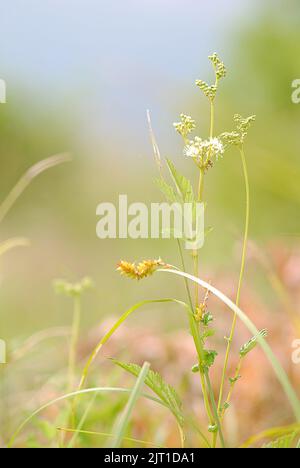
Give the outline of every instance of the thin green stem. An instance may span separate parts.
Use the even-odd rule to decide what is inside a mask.
[[[204,377],[201,366],[201,362],[203,362],[203,346],[199,337],[200,325],[197,324],[195,328],[197,328],[197,334],[199,354],[199,369],[202,393],[203,393],[205,407],[206,411],[211,426],[215,425],[214,417],[218,417],[217,411],[212,411],[211,405],[215,404],[214,396],[212,402],[211,394],[209,400],[209,395],[211,387],[210,379],[208,373]],[[198,203],[203,203],[204,183],[204,177],[205,173],[203,168],[200,168],[199,180],[198,187]],[[194,266],[194,274],[197,278],[200,276],[199,265],[199,254],[198,250],[193,252]],[[210,102],[211,115],[210,124],[210,138],[214,137],[213,136],[214,130],[214,103],[212,99]],[[199,287],[196,283],[195,288],[195,311],[199,305]],[[221,425],[218,422],[218,427],[221,431]]]
[[[234,389],[235,386],[240,377],[240,373],[243,361],[243,357],[240,357],[235,373],[234,377],[231,383],[228,395],[226,401],[227,405],[229,405],[231,400]],[[221,423],[223,420],[225,415],[226,409],[227,408],[223,406],[220,410],[220,417]]]
[[[203,395],[205,408],[207,415],[211,424],[213,423],[213,418],[208,396],[206,389],[206,385],[204,376],[200,371],[200,379],[201,387]],[[199,333],[195,326],[193,314],[191,314],[190,319],[190,327],[197,351],[198,351],[199,363],[202,361],[202,352],[201,345],[199,337]],[[189,300],[190,305],[191,313],[193,313],[194,308],[191,295],[190,290],[187,279],[185,279],[185,284]],[[186,271],[185,263],[182,249],[180,241],[178,239],[178,243],[181,260],[183,271],[187,272]],[[198,345],[196,344],[198,340]]]
[[[208,371],[206,371],[205,375],[208,389],[211,403],[213,410],[214,415],[219,434],[222,447],[222,448],[226,448],[226,446],[222,430],[221,420],[220,420],[216,403],[212,387],[209,376]]]
[[[204,185],[204,170],[200,169],[199,177],[198,190],[198,197],[197,199],[198,203],[201,203],[203,199]],[[199,277],[199,254],[197,250],[193,251],[194,268],[194,272],[195,276]],[[195,285],[195,310],[196,310],[199,304],[199,289],[198,285]]]
[[[84,430],[78,430],[67,428],[57,428],[58,431],[62,431],[62,432],[79,434],[95,436],[110,438],[114,438],[114,434],[107,433],[103,432],[99,432]],[[137,444],[143,445],[155,448],[164,448],[164,447],[144,440],[132,438],[130,437],[123,437],[123,440]]]
[[[207,389],[207,385],[203,373],[200,371],[201,386],[204,398],[204,402],[206,411],[209,421],[210,425],[214,425],[214,420],[213,413],[211,409],[209,397]]]
[[[246,257],[248,238],[249,232],[250,210],[250,193],[249,180],[246,160],[243,148],[241,148],[240,152],[242,163],[245,182],[246,200],[246,204],[245,225],[243,245],[241,263],[240,273],[237,293],[236,300],[236,305],[239,306],[241,293],[242,284],[244,276],[245,268]],[[230,335],[228,341],[224,364],[220,389],[218,407],[218,413],[220,411],[222,404],[225,383],[231,347],[236,327],[237,320],[237,316],[238,315],[234,314]]]
[[[214,117],[215,111],[214,106],[214,102],[215,101],[211,100],[210,105],[211,112],[210,127],[210,138],[213,138],[214,130]]]
[[[80,297],[74,297],[74,306],[73,317],[72,330],[70,347],[69,354],[68,380],[68,392],[72,391],[74,385],[76,368],[76,362],[77,348],[79,336],[81,316],[81,308]]]
[[[183,253],[183,252],[180,240],[178,239],[177,238],[178,247],[181,261],[182,267],[182,271],[187,272]],[[192,298],[188,282],[188,281],[185,277],[185,281],[184,281],[189,303],[191,310],[193,310],[193,305]]]
[[[202,169],[200,169],[199,179],[198,188],[198,202],[201,203],[203,199],[204,183],[204,170]]]
[[[74,299],[73,322],[72,323],[71,339],[69,353],[68,378],[68,393],[72,392],[74,388],[75,378],[76,372],[77,348],[79,336],[80,329],[81,313],[81,307],[80,296],[76,296]],[[76,426],[76,400],[72,400],[68,414],[67,421],[69,425]],[[64,444],[64,436],[60,442],[61,446],[65,445]]]
[[[199,364],[200,372],[199,370],[200,376],[201,386],[204,399],[205,408],[210,424],[213,425],[214,423],[214,418],[209,398],[208,390],[208,386],[205,378],[202,372],[201,367],[201,363],[203,360],[203,346],[199,337],[199,325],[197,325],[198,331],[198,344],[201,351]],[[198,189],[198,203],[203,203],[204,183],[204,170],[200,169]],[[199,277],[200,272],[199,269],[199,255],[198,251],[193,252],[194,262],[194,273],[196,277]],[[196,283],[195,288],[195,311],[199,305],[199,287]],[[211,128],[210,132],[213,133],[213,126],[214,118],[213,107],[212,105],[211,120]],[[207,376],[208,380],[209,382],[209,376]]]

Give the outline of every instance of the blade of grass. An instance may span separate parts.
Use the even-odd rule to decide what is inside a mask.
[[[17,247],[27,247],[30,245],[30,241],[28,239],[19,237],[21,238],[12,238],[5,241],[0,244],[0,256],[4,255],[5,254],[11,250]]]
[[[155,161],[157,165],[161,177],[163,180],[162,167],[162,160],[159,148],[156,139],[153,129],[151,119],[150,111],[148,109],[147,112],[147,119],[149,131],[150,138],[153,150]]]
[[[68,399],[92,393],[99,393],[103,392],[114,393],[131,393],[132,389],[121,388],[113,387],[96,387],[82,390],[63,395],[46,403],[39,408],[33,412],[21,423],[13,434],[9,441],[7,445],[8,448],[12,448],[16,439],[21,432],[33,418],[37,416],[42,412],[52,406]],[[162,406],[168,409],[164,402],[159,399],[148,394],[143,393],[141,396]]]
[[[116,430],[111,446],[111,448],[120,448],[125,434],[127,430],[131,417],[135,407],[138,400],[141,395],[144,384],[146,378],[150,368],[150,364],[146,361],[143,365],[134,387],[130,395],[128,402],[124,411],[117,425]]]
[[[114,437],[114,434],[107,433],[101,432],[88,431],[84,430],[80,430],[64,428],[57,428],[57,430],[65,432],[73,433],[77,433],[81,434],[95,436],[108,437]],[[154,443],[142,440],[128,437],[123,437],[124,442],[125,441],[132,442],[134,443],[152,447],[155,448],[165,448],[165,447],[154,444]]]
[[[97,396],[97,394],[95,394],[91,400],[86,408],[82,417],[78,424],[77,428],[71,431],[74,433],[74,434],[72,438],[68,444],[67,448],[69,449],[73,448],[74,445],[76,441],[78,434],[81,433],[82,428],[88,416],[90,411],[94,404]],[[70,432],[71,432],[70,428],[69,431]]]
[[[36,333],[26,340],[22,346],[12,351],[10,358],[10,363],[14,362],[21,359],[36,347],[45,341],[56,338],[66,338],[70,336],[70,329],[67,327],[55,327],[53,328],[47,329]]]
[[[288,377],[272,350],[266,341],[259,333],[259,331],[253,323],[243,311],[224,294],[210,284],[192,275],[176,270],[171,270],[157,270],[161,272],[172,274],[186,278],[191,281],[196,283],[210,292],[218,298],[234,312],[253,335],[257,336],[257,340],[271,364],[277,377],[283,388],[293,409],[296,418],[300,423],[300,401],[293,387],[290,382]]]
[[[14,187],[0,206],[0,224],[7,214],[18,199],[31,182],[39,175],[43,172],[47,170],[63,163],[71,161],[71,155],[64,153],[66,154],[61,154],[55,155],[41,161],[34,165],[22,176]]]
[[[142,307],[146,305],[160,303],[173,303],[178,304],[187,308],[187,306],[184,302],[178,301],[174,299],[162,299],[160,300],[148,300],[142,301],[136,304],[125,312],[122,315],[113,326],[105,335],[99,342],[92,352],[85,366],[82,374],[80,383],[78,389],[81,390],[84,386],[86,382],[91,365],[92,365],[101,349],[118,329],[125,321],[130,315]]]

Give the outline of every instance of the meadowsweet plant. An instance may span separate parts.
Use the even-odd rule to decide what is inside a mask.
[[[226,447],[226,439],[223,428],[223,422],[226,411],[229,409],[235,386],[241,376],[243,361],[259,343],[262,346],[287,394],[295,411],[295,415],[299,418],[299,401],[286,376],[266,342],[267,330],[259,331],[239,307],[245,267],[250,215],[250,193],[245,151],[245,145],[249,130],[255,119],[255,115],[245,118],[238,114],[234,116],[234,124],[232,130],[215,134],[215,104],[221,81],[226,77],[227,71],[225,65],[216,53],[208,57],[214,69],[215,79],[213,83],[209,84],[202,80],[197,80],[196,85],[204,94],[208,100],[210,111],[208,136],[199,135],[196,122],[191,116],[182,113],[178,122],[174,123],[174,128],[183,140],[183,156],[194,163],[198,181],[196,188],[186,177],[178,172],[171,160],[164,161],[159,150],[152,127],[149,112],[148,120],[154,153],[160,176],[156,183],[169,202],[192,203],[204,203],[205,185],[206,175],[230,148],[236,148],[241,160],[245,185],[246,206],[240,271],[235,303],[228,298],[210,284],[201,280],[200,256],[197,248],[192,252],[194,267],[193,275],[186,272],[185,252],[177,239],[181,263],[181,269],[169,266],[160,259],[143,261],[137,264],[122,260],[117,269],[121,274],[130,278],[141,280],[157,272],[165,272],[181,276],[185,282],[187,297],[186,303],[171,299],[162,300],[157,302],[173,302],[184,307],[187,312],[190,330],[195,346],[197,361],[191,370],[194,373],[199,374],[200,386],[207,417],[207,434],[201,434],[202,439],[208,447],[215,448],[219,442],[222,448]],[[233,321],[229,336],[225,338],[226,351],[222,374],[219,380],[219,394],[216,400],[211,379],[211,371],[219,352],[209,347],[209,340],[217,331],[216,319],[210,311],[209,302],[210,293],[214,294],[230,308],[233,313]],[[235,357],[237,362],[235,376],[228,375],[228,365],[238,317],[242,320],[252,334],[250,340],[240,348],[239,355]],[[176,404],[181,416],[177,415],[171,402],[167,404],[175,416],[180,429],[182,446],[185,442],[184,429],[184,420],[181,403]],[[146,301],[135,306],[124,314],[116,325],[113,331],[119,327],[128,316],[138,308],[150,302]],[[137,376],[140,370],[136,365],[116,362],[125,370]],[[87,371],[101,347],[110,336],[110,331],[97,348],[88,364]],[[166,164],[170,177],[166,179],[163,168]],[[151,389],[160,395],[157,385],[152,385]],[[193,295],[189,283],[194,282],[195,290]],[[204,288],[204,294],[201,293],[200,287]],[[225,389],[229,392],[225,398]]]
[[[186,299],[162,298],[141,301],[125,311],[105,334],[92,351],[83,369],[78,386],[74,386],[77,373],[76,353],[80,326],[80,301],[82,294],[93,285],[87,277],[75,285],[60,279],[54,283],[56,291],[73,299],[74,311],[69,355],[68,392],[43,405],[28,416],[13,434],[7,446],[12,447],[21,431],[46,409],[63,401],[69,401],[73,403],[67,415],[66,424],[72,427],[56,428],[66,434],[74,434],[67,447],[73,447],[78,434],[106,437],[106,445],[115,448],[122,446],[125,442],[134,443],[140,446],[157,446],[157,442],[134,439],[129,432],[131,416],[139,399],[144,398],[170,411],[177,426],[181,447],[188,445],[187,433],[194,429],[199,439],[199,446],[208,448],[227,447],[224,419],[234,396],[234,390],[243,373],[243,363],[257,346],[261,347],[287,397],[295,416],[296,423],[288,426],[269,430],[250,439],[242,447],[247,447],[266,439],[272,440],[268,448],[283,448],[298,444],[300,433],[300,401],[286,374],[267,342],[267,330],[259,330],[240,306],[247,250],[250,215],[250,192],[245,150],[248,133],[255,120],[254,116],[245,118],[238,114],[234,116],[232,128],[216,134],[215,125],[215,107],[220,85],[227,73],[226,67],[216,53],[208,57],[213,67],[215,79],[212,84],[197,79],[196,86],[206,97],[209,107],[209,128],[206,135],[200,134],[196,121],[190,115],[182,114],[173,127],[183,141],[182,154],[188,164],[192,164],[195,171],[196,185],[179,172],[172,161],[162,157],[153,131],[149,111],[147,115],[152,145],[159,175],[155,183],[169,203],[205,204],[205,189],[207,182],[207,174],[225,156],[228,150],[235,149],[240,158],[245,185],[245,195],[246,205],[239,277],[234,300],[229,298],[209,282],[202,280],[201,252],[196,243],[192,250],[184,249],[186,239],[177,239],[180,267],[174,266],[159,257],[135,262],[121,260],[117,266],[117,271],[126,278],[141,281],[153,276],[171,275],[185,283]],[[174,306],[186,314],[190,334],[195,347],[195,361],[190,370],[199,380],[199,404],[203,405],[207,417],[203,428],[203,420],[191,424],[178,392],[147,362],[141,367],[135,363],[122,362],[114,358],[111,362],[136,379],[133,388],[115,387],[88,387],[89,375],[99,353],[128,317],[145,307],[154,306]],[[97,395],[116,394],[128,396],[127,404],[116,420],[111,433],[104,433],[82,430]],[[210,300],[211,294],[221,301],[233,316],[232,324],[223,345],[226,350],[221,376],[211,372],[220,353],[220,349],[212,349],[211,339],[218,331],[218,315],[211,310]],[[240,344],[239,353],[232,355],[232,342],[239,339],[235,335],[237,320],[241,321],[249,332],[249,341]],[[85,409],[80,420],[76,420],[77,399],[83,395],[91,395],[92,399]],[[230,355],[236,362],[235,375],[229,375],[228,365]],[[0,211],[0,221],[18,193],[17,191]],[[187,272],[187,256],[192,256],[193,272]],[[216,380],[212,383],[212,374]],[[193,419],[199,419],[197,413]],[[218,388],[218,395],[213,389]]]

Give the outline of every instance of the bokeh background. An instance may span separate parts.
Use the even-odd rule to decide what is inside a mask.
[[[217,132],[232,130],[232,116],[237,112],[247,116],[256,113],[257,121],[246,144],[251,184],[251,237],[291,295],[288,299],[290,311],[299,316],[300,288],[299,246],[300,228],[299,206],[300,202],[299,124],[300,107],[291,102],[292,81],[300,77],[299,0],[238,1],[234,0],[132,0],[107,2],[100,0],[17,0],[9,1],[1,0],[0,77],[7,82],[7,103],[0,106],[1,200],[31,164],[51,155],[67,151],[72,154],[73,161],[44,173],[32,183],[1,225],[1,240],[15,236],[30,238],[31,247],[14,251],[1,258],[0,334],[12,350],[31,335],[45,328],[69,325],[71,316],[71,303],[54,295],[52,284],[55,277],[76,280],[87,274],[94,279],[96,287],[84,300],[84,330],[88,330],[141,299],[174,295],[182,297],[185,291],[176,279],[163,282],[154,278],[144,283],[129,283],[114,272],[119,258],[133,259],[160,256],[169,262],[178,264],[176,243],[164,241],[100,240],[96,237],[96,206],[103,201],[117,202],[119,194],[128,194],[130,200],[148,203],[161,200],[154,183],[156,172],[147,126],[146,110],[150,108],[153,125],[162,154],[171,158],[185,174],[196,181],[195,167],[183,158],[181,142],[171,125],[182,111],[197,118],[200,134],[207,136],[209,118],[207,102],[193,83],[198,78],[210,80],[213,74],[206,56],[217,51],[228,66],[228,77],[222,84],[216,107]],[[201,254],[203,276],[233,295],[238,275],[240,238],[243,226],[244,192],[240,160],[232,151],[207,176],[205,192],[207,203],[207,223],[214,228]],[[287,324],[286,311],[271,286],[261,257],[254,249],[249,256],[243,305],[262,326],[276,326],[274,344],[278,355],[296,377],[300,372],[290,363],[290,346],[297,332]],[[160,336],[170,332],[181,333],[186,321],[171,311],[154,310],[133,320],[130,327],[153,327]],[[290,420],[289,408],[284,406],[273,422],[270,411],[261,426]],[[246,409],[255,417],[262,416],[256,402],[250,401]],[[247,372],[255,376],[258,396],[262,377],[255,366]],[[20,389],[26,381],[25,372],[19,378]]]

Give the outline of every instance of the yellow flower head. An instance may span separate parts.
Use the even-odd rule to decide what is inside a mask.
[[[150,276],[155,273],[156,270],[160,267],[168,268],[169,266],[164,263],[161,259],[156,260],[145,260],[137,264],[125,261],[120,261],[117,269],[121,274],[130,278],[140,280]]]

